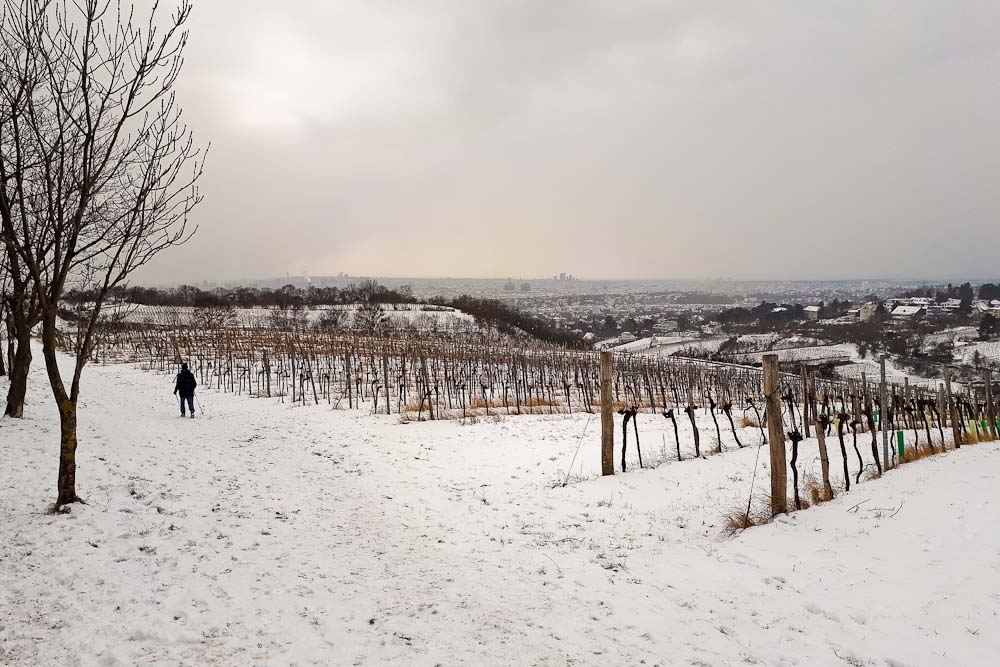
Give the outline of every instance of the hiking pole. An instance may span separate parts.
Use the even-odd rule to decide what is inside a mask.
[[[205,411],[202,403],[199,398],[198,400],[197,394],[195,394],[194,398],[197,405],[199,411],[203,414],[205,414]]]

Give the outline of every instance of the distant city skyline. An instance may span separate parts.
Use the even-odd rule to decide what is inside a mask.
[[[728,277],[690,278],[604,278],[596,279],[573,276],[573,280],[558,280],[557,275],[541,276],[420,276],[356,274],[341,273],[327,275],[321,274],[287,273],[283,275],[267,275],[218,280],[202,279],[198,280],[134,281],[134,285],[163,286],[186,284],[211,285],[257,285],[265,283],[279,284],[283,282],[302,283],[330,281],[348,283],[369,280],[381,281],[394,285],[403,285],[409,281],[430,283],[452,281],[491,282],[501,285],[511,281],[518,283],[522,281],[538,283],[546,282],[573,283],[582,286],[593,284],[634,283],[649,284],[654,283],[688,285],[688,286],[773,284],[784,283],[814,283],[821,284],[850,283],[880,283],[902,285],[942,285],[969,282],[975,285],[986,283],[1000,283],[1000,277],[959,277],[917,278],[911,277],[895,278],[887,277],[821,278],[772,278],[740,279]]]

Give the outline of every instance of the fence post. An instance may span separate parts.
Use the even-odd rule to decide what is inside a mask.
[[[830,481],[829,472],[829,460],[825,437],[825,431],[826,427],[829,422],[825,414],[821,414],[815,422],[815,427],[820,456],[822,479],[824,487],[825,500],[832,500],[834,495]]]
[[[602,475],[614,475],[614,417],[612,391],[613,355],[610,351],[602,351],[600,355],[600,376],[602,440]]]
[[[810,432],[810,412],[809,391],[808,374],[806,364],[801,364],[801,378],[803,393],[803,409],[802,413],[803,421],[803,430],[805,439],[811,437]]]
[[[961,447],[961,427],[956,413],[954,397],[952,393],[950,368],[945,367],[943,371],[947,404],[948,415],[953,432],[953,444],[956,449]]]
[[[787,470],[780,390],[780,379],[778,369],[778,354],[765,354],[763,358],[763,381],[765,397],[769,437],[771,476],[771,505],[772,517],[787,512]]]
[[[989,432],[994,440],[998,437],[997,428],[996,416],[993,403],[992,386],[992,379],[991,381],[992,371],[989,369],[984,369],[984,375],[986,396],[987,408],[987,416]]]
[[[889,444],[889,440],[887,426],[887,404],[886,365],[886,355],[880,356],[880,396],[879,425],[882,432],[883,456],[883,462],[886,469],[890,467]]]

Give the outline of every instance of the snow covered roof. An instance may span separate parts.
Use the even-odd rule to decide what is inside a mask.
[[[890,313],[894,316],[913,316],[918,314],[924,309],[919,306],[898,306]]]
[[[821,310],[819,306],[808,306],[803,309],[806,312],[817,312],[817,313]]]

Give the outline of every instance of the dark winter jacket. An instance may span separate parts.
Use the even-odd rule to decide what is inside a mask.
[[[175,387],[175,393],[178,393],[182,396],[193,396],[197,386],[197,382],[194,376],[188,369],[183,370],[177,375]]]

